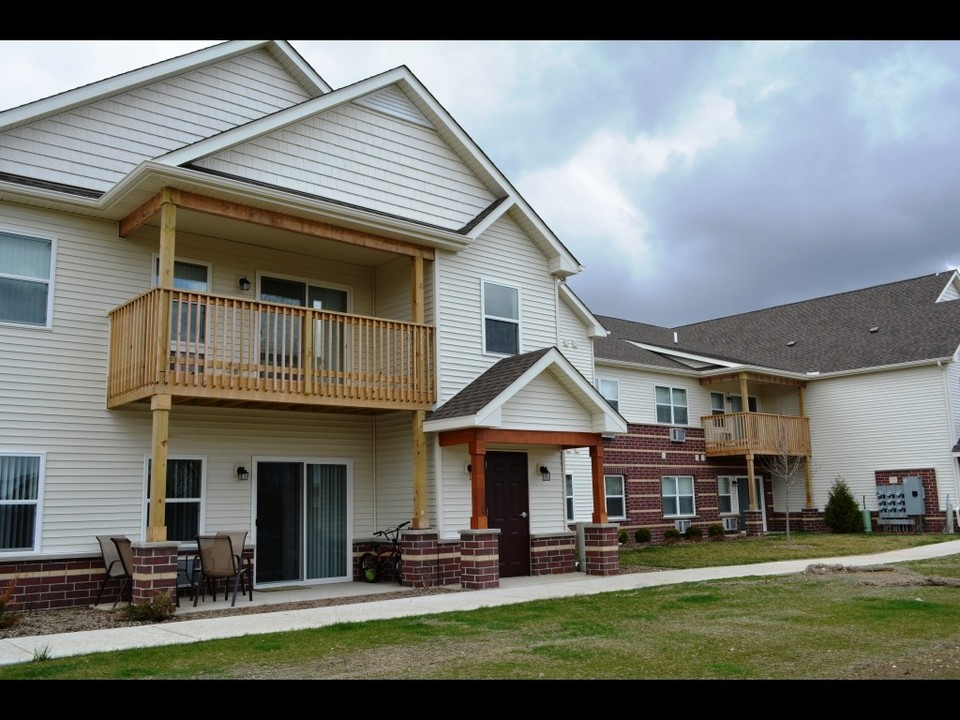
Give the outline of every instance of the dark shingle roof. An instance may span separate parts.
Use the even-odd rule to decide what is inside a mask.
[[[501,359],[429,416],[430,421],[472,415],[480,411],[547,353],[555,348],[547,347],[542,349]]]
[[[612,335],[595,344],[597,358],[664,366],[681,367],[676,362],[629,344],[628,340],[740,363],[794,372],[830,372],[890,365],[952,356],[960,344],[960,300],[936,302],[953,275],[951,271],[683,326],[672,329],[607,317],[597,316]]]

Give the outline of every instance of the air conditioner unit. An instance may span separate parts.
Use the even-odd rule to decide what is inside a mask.
[[[675,527],[680,533],[685,533],[692,523],[692,520],[676,520],[675,523]]]
[[[739,527],[739,521],[738,517],[735,516],[731,517],[723,517],[723,523],[724,531],[737,531]]]
[[[670,428],[670,440],[673,442],[685,442],[685,429],[673,427],[674,428]]]

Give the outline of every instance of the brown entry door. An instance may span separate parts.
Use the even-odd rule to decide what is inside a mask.
[[[523,453],[499,452],[487,452],[486,458],[485,476],[488,526],[501,530],[499,540],[499,565],[501,577],[528,576],[530,571],[530,542],[527,465],[527,455]]]

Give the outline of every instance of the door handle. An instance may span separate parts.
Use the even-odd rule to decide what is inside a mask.
[[[524,511],[519,514],[519,517],[524,518],[528,517],[527,516],[527,512],[525,511]]]

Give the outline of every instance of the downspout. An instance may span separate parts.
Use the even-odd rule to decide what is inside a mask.
[[[953,415],[949,380],[948,375],[948,367],[944,365],[942,361],[938,360],[937,365],[942,371],[942,375],[944,387],[944,396],[945,400],[950,447],[952,448],[957,441],[956,428]],[[952,464],[953,478],[953,485],[954,491],[950,498],[951,504],[955,507],[960,506],[960,458],[952,455],[953,460]],[[946,507],[946,499],[945,501],[945,513],[953,513],[953,507]]]

